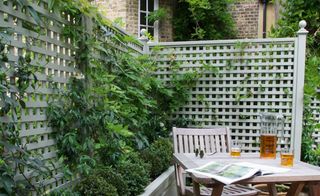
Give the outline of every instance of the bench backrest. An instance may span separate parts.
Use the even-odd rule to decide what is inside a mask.
[[[174,153],[194,153],[195,149],[204,150],[205,153],[209,153],[220,152],[224,153],[229,152],[230,146],[230,132],[228,127],[216,128],[179,128],[173,127]]]

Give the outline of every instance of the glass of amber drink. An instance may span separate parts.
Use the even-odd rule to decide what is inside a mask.
[[[293,149],[289,148],[285,148],[281,150],[281,166],[286,167],[291,167],[293,166],[294,156]]]
[[[231,142],[231,146],[230,155],[233,157],[240,157],[241,153],[241,146],[239,142],[237,141],[233,141]]]

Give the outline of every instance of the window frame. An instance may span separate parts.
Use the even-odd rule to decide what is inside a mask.
[[[147,29],[148,30],[149,28],[153,28],[153,35],[154,41],[158,41],[159,33],[159,25],[158,21],[154,22],[153,25],[149,25],[148,22],[148,14],[150,13],[149,8],[149,1],[151,0],[145,0],[146,2],[146,10],[141,10],[141,0],[139,0],[138,3],[138,37],[142,36],[141,35],[140,30],[141,32],[141,28]],[[141,24],[141,15],[142,13],[146,14],[146,24],[144,25]],[[158,10],[159,6],[159,0],[154,0],[153,10]]]

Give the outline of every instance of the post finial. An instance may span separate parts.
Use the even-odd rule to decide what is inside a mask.
[[[301,20],[299,23],[299,27],[301,28],[305,28],[307,26],[307,22],[305,20]]]
[[[144,42],[148,42],[149,40],[147,34],[147,30],[145,29],[141,29],[140,33],[141,35],[139,39],[140,41]]]
[[[307,26],[307,22],[305,20],[301,20],[299,23],[299,28],[300,28],[298,32],[299,33],[308,33],[308,31],[304,28]]]

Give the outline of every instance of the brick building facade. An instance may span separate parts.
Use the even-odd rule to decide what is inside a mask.
[[[263,9],[263,5],[260,0],[236,0],[230,7],[230,11],[235,21],[238,34],[237,35],[238,38],[255,38],[262,37],[262,27]],[[113,21],[121,19],[122,23],[121,27],[129,33],[134,35],[139,36],[139,30],[144,27],[139,27],[139,23],[141,23],[141,14],[140,9],[141,7],[140,0],[94,0],[93,3],[96,4],[106,17]],[[155,4],[153,8],[165,8],[167,11],[166,19],[154,24],[154,37],[156,41],[172,41],[173,36],[172,25],[173,14],[176,0],[150,0]],[[278,7],[273,4],[268,4],[267,11],[267,29],[274,25],[277,18]]]

